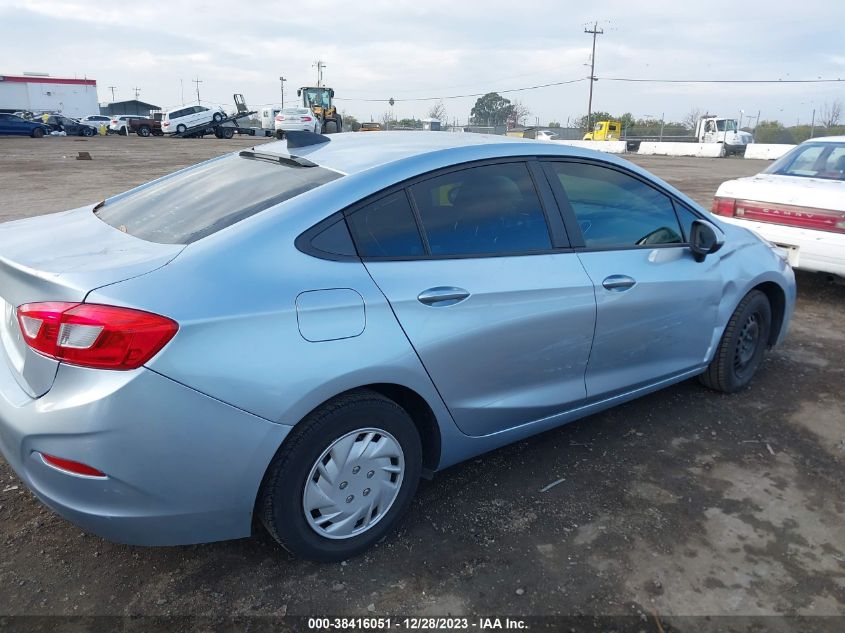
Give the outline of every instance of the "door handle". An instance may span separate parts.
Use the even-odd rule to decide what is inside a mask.
[[[626,275],[611,275],[603,280],[602,284],[605,289],[615,292],[621,292],[631,288],[637,283],[634,279]]]
[[[434,307],[444,307],[456,304],[468,298],[471,294],[464,289],[456,287],[448,287],[443,286],[430,288],[421,292],[417,298],[422,303]]]

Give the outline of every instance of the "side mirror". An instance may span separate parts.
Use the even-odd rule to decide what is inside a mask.
[[[302,93],[302,91],[303,90],[299,89],[297,91],[297,96],[300,97],[301,97]]]
[[[690,239],[690,246],[694,259],[698,262],[702,262],[708,254],[714,253],[721,249],[724,244],[724,234],[716,227],[711,223],[700,220],[695,220],[692,224]]]

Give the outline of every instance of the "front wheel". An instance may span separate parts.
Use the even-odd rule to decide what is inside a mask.
[[[769,340],[772,319],[770,303],[765,294],[758,290],[753,290],[744,297],[729,320],[713,359],[704,374],[700,375],[700,381],[709,388],[727,393],[733,393],[742,389],[748,385],[756,373],[761,363]]]
[[[32,134],[31,134],[33,138],[41,138],[45,135],[43,128],[36,128],[32,130]]]
[[[406,411],[397,404],[375,392],[363,389],[347,393],[321,406],[296,426],[272,461],[259,494],[257,510],[262,522],[271,535],[290,552],[308,559],[323,561],[339,561],[361,553],[379,541],[394,528],[410,503],[417,488],[421,470],[421,442],[415,426]]]
[[[148,126],[144,125],[139,128],[137,132],[138,136],[145,137],[149,137],[151,134],[151,128]]]

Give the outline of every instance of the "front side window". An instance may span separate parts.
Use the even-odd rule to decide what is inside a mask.
[[[544,213],[528,169],[524,163],[515,162],[496,165],[474,167],[453,172],[424,181],[409,188],[420,215],[420,219],[433,255],[514,254],[547,250],[551,248],[551,241]]]
[[[308,167],[289,165],[272,156],[243,152],[251,156],[237,155],[219,159],[164,179],[112,201],[108,201],[94,212],[102,221],[128,234],[148,241],[169,244],[187,244],[203,238],[273,206],[341,177],[339,173],[316,166]]]
[[[671,199],[661,192],[633,177],[616,170],[595,165],[578,163],[552,163],[552,167],[563,189],[580,227],[587,248],[616,248],[685,243]]]

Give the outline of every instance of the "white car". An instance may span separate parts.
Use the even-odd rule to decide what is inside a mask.
[[[536,140],[548,141],[559,140],[559,135],[555,132],[548,130],[540,130],[536,132]]]
[[[80,121],[87,124],[95,127],[99,130],[100,126],[104,125],[108,128],[111,124],[111,117],[107,115],[88,115],[81,118]]]
[[[167,134],[183,133],[189,128],[203,124],[221,121],[228,116],[222,108],[211,109],[203,106],[185,106],[169,112],[164,113],[162,120],[162,131]]]
[[[147,118],[143,115],[133,114],[132,115],[126,114],[124,115],[113,115],[110,120],[109,126],[109,130],[123,135],[127,135],[127,125],[129,119]]]
[[[810,139],[793,149],[756,176],[727,181],[718,188],[712,210],[724,220],[750,229],[764,238],[788,251],[790,264],[795,268],[826,273],[845,278],[845,136]]]
[[[284,108],[276,114],[274,126],[276,131],[276,135],[281,138],[283,132],[290,131],[311,131],[316,133],[320,133],[322,129],[322,125],[320,119],[314,115],[311,109],[302,107],[296,107],[292,108]]]

